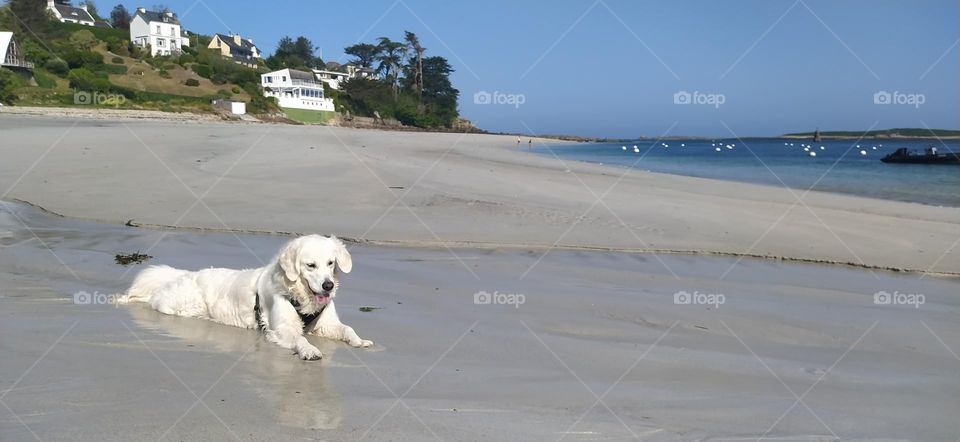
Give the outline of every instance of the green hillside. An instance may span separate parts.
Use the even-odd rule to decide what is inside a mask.
[[[219,53],[206,49],[209,37],[193,35],[190,42],[199,47],[184,48],[180,55],[153,57],[130,43],[128,30],[86,26],[49,20],[42,26],[40,32],[16,34],[26,58],[35,64],[32,80],[22,73],[15,74],[7,69],[0,70],[0,101],[22,105],[45,106],[92,106],[173,111],[212,111],[209,102],[216,98],[230,98],[248,102],[248,111],[252,113],[270,113],[278,110],[274,102],[262,96],[259,86],[259,73],[268,71],[265,67],[255,68],[244,67],[222,58]],[[6,7],[0,10],[0,29],[16,29],[18,24]]]
[[[960,130],[929,129],[923,128],[892,128],[894,129],[876,130],[864,132],[860,131],[821,131],[821,136],[826,137],[859,138],[859,137],[870,138],[926,138],[930,137],[951,138],[960,137]],[[805,132],[801,133],[793,133],[782,135],[785,137],[813,137],[814,132]]]

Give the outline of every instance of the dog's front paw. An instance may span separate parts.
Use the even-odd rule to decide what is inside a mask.
[[[373,341],[367,340],[361,340],[363,339],[349,343],[352,347],[359,348],[368,348],[373,346],[374,345]]]
[[[323,355],[320,350],[313,346],[302,348],[299,352],[299,356],[304,360],[317,360],[321,359]]]

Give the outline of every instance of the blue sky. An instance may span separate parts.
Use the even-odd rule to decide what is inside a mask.
[[[282,35],[305,35],[322,48],[325,61],[344,61],[342,47],[381,36],[401,39],[405,29],[417,33],[430,54],[445,56],[457,70],[452,79],[461,92],[460,113],[487,130],[619,137],[656,136],[663,134],[757,136],[820,129],[857,130],[871,128],[910,127],[959,128],[960,124],[960,65],[960,8],[955,0],[886,1],[882,0],[843,1],[825,0],[681,1],[561,0],[539,1],[491,0],[479,2],[398,0],[351,2],[283,1],[274,2],[170,0],[165,3],[178,13],[187,29],[205,34],[232,31],[251,37],[266,52],[272,52]],[[522,104],[475,104],[475,92],[498,92],[501,103],[522,100]],[[686,91],[697,101],[723,104],[674,104],[674,93]],[[903,104],[874,104],[874,94],[882,91]],[[98,9],[106,14],[115,3],[99,0]],[[138,4],[123,3],[132,10]]]

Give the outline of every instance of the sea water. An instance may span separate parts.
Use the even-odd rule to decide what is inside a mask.
[[[561,158],[599,163],[657,172],[788,187],[799,190],[798,195],[808,189],[927,204],[960,207],[960,165],[923,165],[882,163],[879,159],[901,147],[923,151],[929,146],[937,147],[939,152],[960,152],[960,141],[914,140],[827,140],[817,143],[809,139],[753,138],[744,140],[734,139],[641,140],[611,143],[588,143],[573,145],[535,146],[530,150],[550,156],[555,154]]]

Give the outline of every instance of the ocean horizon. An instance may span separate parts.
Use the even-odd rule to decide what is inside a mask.
[[[833,139],[816,143],[809,139],[772,137],[744,139],[701,138],[587,143],[571,145],[541,145],[526,149],[544,155],[557,156],[565,160],[576,160],[669,174],[787,187],[801,191],[812,190],[940,206],[960,207],[960,167],[953,165],[890,164],[879,161],[882,157],[902,147],[922,151],[931,146],[937,147],[940,152],[960,152],[960,140],[903,139],[867,140]]]

